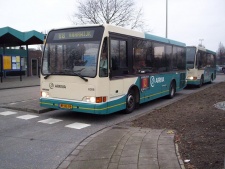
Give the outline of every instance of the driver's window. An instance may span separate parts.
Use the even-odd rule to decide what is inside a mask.
[[[99,68],[99,76],[102,77],[107,77],[108,75],[108,57],[107,38],[105,38],[102,46],[100,61]]]

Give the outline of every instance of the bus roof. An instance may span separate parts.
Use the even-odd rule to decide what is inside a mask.
[[[184,43],[169,39],[153,35],[146,33],[145,34],[145,38],[148,39],[161,42],[165,43],[169,43],[170,44],[179,46],[186,47],[186,44]]]
[[[50,31],[55,30],[65,29],[88,27],[95,27],[102,26],[106,28],[109,32],[117,33],[140,38],[147,39],[159,42],[170,44],[183,47],[186,47],[186,44],[184,43],[169,39],[161,37],[147,33],[137,31],[133,30],[118,26],[107,24],[95,24],[91,25],[83,25],[71,27],[68,27],[56,29],[53,29]]]
[[[123,34],[132,36],[137,37],[138,37],[151,40],[164,43],[175,45],[183,47],[186,47],[186,44],[184,43],[169,39],[161,37],[147,33],[137,31],[125,28],[118,26],[111,25],[107,24],[102,25],[105,27],[107,27],[107,29],[113,32],[117,32]]]
[[[197,49],[198,50],[204,51],[208,53],[210,53],[216,55],[216,52],[209,50],[204,47],[198,46],[186,46],[189,47],[193,47]]]

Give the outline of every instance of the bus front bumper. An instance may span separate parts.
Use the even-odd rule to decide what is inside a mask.
[[[199,85],[200,83],[200,79],[194,80],[187,79],[187,85]]]
[[[126,108],[126,104],[124,101],[125,97],[121,98],[121,99],[109,102],[99,103],[92,103],[73,101],[56,99],[52,98],[40,98],[40,106],[43,107],[61,110],[67,110],[77,112],[93,114],[109,114],[122,110]]]
[[[40,98],[40,106],[43,107],[55,109],[62,110],[67,110],[77,112],[87,113],[94,114],[107,114],[107,103],[95,104],[82,102],[66,101],[64,100]]]

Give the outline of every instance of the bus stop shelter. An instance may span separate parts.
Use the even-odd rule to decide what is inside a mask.
[[[7,63],[8,65],[6,66],[3,60],[3,56],[7,54],[7,48],[12,47],[17,47],[26,46],[26,50],[24,51],[26,56],[27,62],[27,76],[29,76],[29,70],[28,72],[29,66],[29,61],[28,63],[29,56],[28,49],[28,45],[34,45],[43,44],[45,34],[43,34],[34,30],[26,32],[22,32],[17,30],[10,27],[2,27],[4,28],[0,28],[0,68],[1,68],[0,72],[1,78],[3,75],[4,68],[10,70],[10,68],[13,69],[17,69],[15,64],[15,66],[6,59],[8,58],[4,59],[9,63]],[[12,58],[11,60],[15,60],[15,62],[16,64],[17,57],[16,59]],[[19,54],[14,54],[17,55]],[[11,63],[11,68],[10,66]]]

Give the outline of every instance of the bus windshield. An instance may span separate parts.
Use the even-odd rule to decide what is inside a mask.
[[[194,47],[187,47],[186,50],[187,64],[187,68],[192,69],[194,68],[195,56],[196,52],[196,48]]]
[[[96,29],[84,30],[80,28],[78,29],[53,31],[49,33],[46,42],[43,57],[42,72],[45,77],[52,75],[72,75],[82,77],[95,77],[97,70],[97,62],[102,35],[96,38],[96,34],[99,34],[99,31],[96,31]],[[103,29],[101,29],[100,33],[103,34]]]

